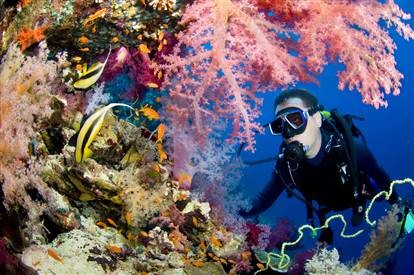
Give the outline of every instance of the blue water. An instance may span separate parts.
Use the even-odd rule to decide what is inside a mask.
[[[322,75],[318,78],[320,85],[299,83],[295,87],[306,88],[315,94],[326,109],[337,108],[343,113],[348,113],[364,117],[365,121],[356,123],[367,139],[369,147],[379,162],[388,173],[392,179],[414,178],[414,110],[413,106],[414,102],[414,41],[407,42],[392,30],[391,35],[398,47],[395,55],[397,62],[397,67],[404,75],[400,96],[387,95],[388,107],[377,110],[373,107],[362,103],[360,94],[355,91],[339,91],[337,87],[338,79],[336,75],[338,70],[342,68],[340,64],[332,64],[327,67]],[[297,226],[306,222],[305,206],[295,199],[287,199],[286,194],[282,194],[269,210],[261,215],[261,221],[273,225],[279,217],[287,216],[294,221]],[[244,191],[252,197],[259,192],[268,181],[274,162],[248,167],[244,171],[244,176],[242,180]],[[362,235],[353,239],[341,239],[339,235],[340,222],[334,222],[335,238],[335,247],[340,248],[341,258],[343,262],[358,258],[363,247],[369,240],[368,230]],[[271,136],[268,130],[265,135],[257,136],[257,153],[242,152],[243,160],[256,160],[274,156],[278,150],[282,138]],[[413,274],[414,270],[414,232],[406,239],[404,248],[398,252],[396,266],[392,274]],[[263,124],[271,120],[273,104],[278,92],[264,94],[263,114],[259,121]],[[402,197],[412,195],[409,199],[414,203],[414,188],[407,186],[397,186],[397,190]],[[396,1],[404,11],[414,15],[414,3],[410,0]],[[375,205],[373,216],[379,217],[387,206],[386,202]],[[305,241],[310,246],[314,241],[308,236]],[[411,18],[410,25],[414,28],[414,20]],[[343,213],[349,218],[349,210]],[[349,233],[354,231],[351,227]]]

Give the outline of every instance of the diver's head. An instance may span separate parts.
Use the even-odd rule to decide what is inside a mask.
[[[300,89],[292,89],[281,92],[275,101],[275,120],[269,125],[273,134],[281,134],[286,144],[289,144],[295,141],[302,144],[308,158],[314,157],[319,151],[321,144],[321,133],[320,128],[322,124],[322,115],[318,112],[321,108],[316,97],[307,91]]]

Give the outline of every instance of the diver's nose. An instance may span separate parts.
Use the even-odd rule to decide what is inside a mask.
[[[288,140],[294,136],[295,135],[294,130],[288,123],[284,123],[282,133],[282,137],[287,140]]]

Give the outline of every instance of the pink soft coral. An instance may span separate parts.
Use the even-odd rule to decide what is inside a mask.
[[[168,106],[176,126],[180,128],[190,120],[193,133],[199,138],[204,139],[211,129],[211,123],[223,120],[230,121],[233,125],[232,139],[247,143],[246,149],[253,150],[255,142],[254,137],[255,131],[262,131],[260,125],[254,121],[260,114],[258,108],[261,104],[261,100],[255,95],[256,91],[290,84],[305,77],[300,59],[288,53],[288,49],[281,39],[277,37],[276,32],[284,32],[283,24],[276,24],[272,23],[259,13],[257,9],[246,1],[214,1],[200,0],[188,7],[182,19],[181,24],[189,24],[186,31],[178,35],[178,42],[173,55],[164,57],[167,62],[163,67],[166,71],[166,81],[165,86],[171,88],[170,95],[173,103]]]
[[[414,32],[409,26],[404,24],[400,19],[410,19],[409,15],[405,13],[391,0],[381,3],[377,1],[353,1],[310,0],[306,1],[285,1],[290,3],[289,12],[299,15],[295,19],[294,25],[295,32],[299,34],[298,49],[301,57],[305,60],[310,71],[317,73],[321,72],[328,61],[338,60],[345,65],[345,69],[339,73],[339,87],[342,91],[347,87],[351,90],[356,89],[361,93],[363,102],[372,105],[376,108],[388,105],[384,97],[384,93],[398,95],[400,91],[402,75],[396,68],[396,62],[393,54],[396,46],[386,30],[379,25],[380,21],[384,20],[388,26],[395,25],[398,32],[406,39],[414,39]],[[287,13],[279,8],[278,13]]]
[[[402,75],[397,69],[393,53],[395,45],[380,23],[382,19],[389,25],[395,25],[398,32],[408,39],[414,38],[414,31],[401,21],[410,18],[391,0],[384,3],[366,0],[352,1],[315,0],[300,1],[288,0],[278,1],[214,0],[197,0],[187,8],[180,22],[188,28],[177,36],[178,42],[172,54],[165,57],[165,64],[161,66],[166,72],[165,87],[170,90],[170,99],[165,101],[172,130],[186,133],[188,137],[203,142],[219,120],[232,124],[233,131],[230,141],[246,142],[245,150],[254,150],[254,133],[263,130],[255,120],[260,114],[261,101],[257,95],[257,91],[269,90],[286,86],[295,82],[312,79],[309,75],[320,73],[328,62],[338,60],[345,64],[345,70],[339,74],[339,88],[357,89],[361,94],[364,102],[375,107],[385,106],[384,93],[398,94]]]

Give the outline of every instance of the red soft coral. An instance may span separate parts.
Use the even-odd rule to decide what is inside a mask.
[[[246,149],[253,150],[255,142],[254,137],[255,131],[262,131],[262,127],[254,120],[260,115],[259,108],[262,102],[255,93],[259,90],[275,88],[281,85],[287,85],[306,77],[300,59],[290,54],[282,38],[277,37],[276,32],[286,32],[282,24],[272,23],[259,13],[257,9],[246,1],[241,0],[237,1],[213,1],[201,0],[195,2],[187,8],[182,20],[182,24],[189,24],[186,31],[178,35],[178,42],[173,55],[164,57],[168,64],[162,66],[166,71],[166,81],[165,86],[170,88],[171,103],[168,107],[175,125],[180,128],[190,121],[192,134],[203,141],[210,131],[212,123],[222,120],[230,121],[233,125],[232,139],[247,143]]]
[[[270,250],[276,248],[280,248],[283,243],[286,242],[290,241],[290,240],[292,236],[294,232],[295,234],[295,228],[293,222],[288,219],[287,217],[284,217],[279,219],[276,225],[272,228],[271,229],[269,238],[269,242],[267,248],[268,249]]]
[[[248,246],[252,248],[253,249],[263,250],[268,246],[268,242],[269,242],[268,238],[270,234],[270,229],[267,225],[261,224],[257,224],[249,222],[248,223],[247,221],[246,226],[248,230],[246,241]]]
[[[396,46],[387,32],[379,23],[383,19],[388,26],[395,25],[398,32],[406,39],[414,39],[414,31],[401,21],[411,17],[405,13],[391,0],[380,3],[380,1],[344,1],[322,0],[295,1],[285,0],[283,1],[258,1],[262,9],[269,9],[289,22],[300,37],[298,41],[298,53],[305,60],[310,71],[320,73],[328,62],[338,60],[345,65],[345,69],[339,73],[339,87],[342,91],[347,87],[351,90],[356,89],[361,93],[363,102],[372,105],[376,108],[388,105],[384,98],[384,93],[398,95],[400,90],[402,74],[396,69],[396,62],[393,54]]]
[[[159,87],[161,84],[161,76],[158,76],[150,66],[151,61],[147,53],[143,53],[136,49],[128,49],[125,47],[121,47],[117,49],[109,56],[105,71],[102,75],[100,81],[111,81],[121,74],[127,74],[134,83],[128,87],[127,86],[125,91],[118,91],[122,93],[122,98],[130,100],[135,100],[138,98],[142,98],[144,93],[148,87]]]

